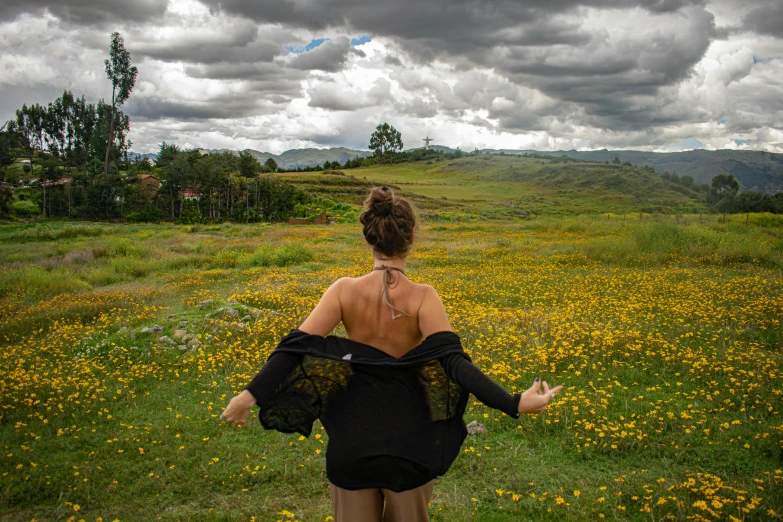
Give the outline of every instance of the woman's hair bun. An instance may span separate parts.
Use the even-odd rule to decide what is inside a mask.
[[[394,203],[394,196],[392,191],[388,187],[384,186],[383,187],[373,188],[367,200],[367,207],[373,212],[382,217],[388,216],[392,211]]]
[[[388,186],[373,188],[364,202],[365,209],[360,216],[360,221],[363,226],[363,232],[366,240],[374,249],[378,253],[386,257],[405,256],[412,241],[413,231],[416,226],[416,218],[412,206],[406,199],[395,194]]]

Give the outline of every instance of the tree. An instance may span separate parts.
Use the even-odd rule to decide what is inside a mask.
[[[14,158],[11,152],[11,149],[16,147],[18,142],[18,137],[15,128],[15,121],[9,121],[0,128],[0,167],[9,166],[14,162]],[[0,215],[2,214],[2,210],[0,210]]]
[[[387,157],[391,165],[391,160],[395,152],[402,149],[403,145],[401,138],[401,133],[387,123],[384,122],[376,127],[376,131],[371,135],[369,147],[380,160],[382,164]]]
[[[729,174],[721,174],[713,177],[711,186],[715,193],[722,196],[728,193],[736,194],[739,190],[739,185],[733,175]]]
[[[261,165],[257,158],[254,155],[247,151],[241,151],[239,154],[239,158],[238,169],[241,176],[245,178],[246,183],[245,200],[245,213],[246,223],[249,222],[249,209],[250,179],[255,178],[262,169]],[[256,179],[255,187],[257,193],[257,188],[258,184]],[[268,159],[274,161],[270,158]]]
[[[137,68],[131,65],[130,53],[125,49],[123,40],[119,33],[115,32],[111,35],[110,58],[105,61],[106,74],[112,85],[112,98],[110,123],[104,165],[104,174],[108,173],[109,156],[114,130],[114,117],[116,108],[122,106],[128,99],[135,84],[138,72]]]
[[[266,166],[271,172],[275,172],[277,171],[279,167],[277,163],[274,159],[270,157],[265,161],[264,166]]]

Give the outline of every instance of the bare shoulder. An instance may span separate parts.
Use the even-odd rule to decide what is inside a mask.
[[[420,293],[421,293],[424,298],[432,298],[434,297],[440,299],[437,290],[432,286],[428,284],[415,284],[415,286]]]
[[[418,313],[419,325],[421,333],[425,338],[434,333],[445,331],[453,331],[444,306],[435,288],[429,285],[419,285],[423,295]]]
[[[433,309],[442,309],[443,307],[440,297],[437,291],[433,286],[426,284],[416,284],[416,289],[420,296],[420,303],[419,310],[425,313]]]

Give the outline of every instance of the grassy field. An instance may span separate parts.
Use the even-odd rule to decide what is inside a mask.
[[[471,400],[464,420],[486,423],[487,433],[469,437],[451,471],[438,479],[430,510],[432,520],[768,520],[783,515],[783,376],[781,369],[783,302],[783,230],[771,215],[752,215],[721,223],[714,217],[686,222],[589,217],[541,218],[520,223],[431,223],[421,226],[407,271],[411,280],[435,285],[472,360],[511,392],[527,388],[536,376],[568,386],[546,414],[514,420]],[[331,510],[324,466],[326,435],[318,425],[310,439],[264,431],[256,420],[244,429],[226,427],[216,418],[229,399],[251,379],[281,336],[300,323],[332,280],[367,273],[372,261],[358,225],[306,226],[214,226],[52,224],[0,226],[0,518],[7,520],[328,520]],[[459,187],[454,185],[448,199],[458,199]],[[142,333],[158,324],[162,331]]]
[[[415,201],[428,220],[435,221],[454,221],[525,218],[531,215],[547,215],[554,216],[604,213],[665,213],[669,214],[706,212],[704,194],[668,181],[637,167],[571,160],[564,162],[556,158],[548,159],[511,156],[483,155],[452,160],[405,163],[345,170],[343,176],[314,173],[286,173],[281,176],[311,191],[326,195],[334,200],[357,204],[368,193],[368,188],[380,184],[393,185]]]

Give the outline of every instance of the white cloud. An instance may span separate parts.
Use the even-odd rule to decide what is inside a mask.
[[[454,147],[559,149],[582,148],[635,148],[656,150],[694,138],[709,148],[764,148],[783,152],[783,40],[770,34],[760,36],[744,25],[747,14],[767,4],[758,0],[737,7],[729,0],[711,0],[675,9],[577,7],[548,13],[542,18],[518,5],[504,13],[463,11],[455,5],[437,15],[459,19],[459,30],[422,31],[433,11],[425,6],[406,25],[397,22],[374,32],[359,25],[371,19],[363,6],[354,17],[331,16],[321,24],[315,14],[308,23],[246,14],[252,7],[231,1],[232,13],[194,0],[170,0],[165,11],[143,24],[133,21],[105,26],[105,13],[91,20],[86,10],[33,10],[0,24],[0,119],[10,118],[27,91],[30,103],[50,101],[44,97],[57,90],[70,89],[94,102],[111,94],[103,69],[111,29],[120,31],[139,71],[138,83],[125,110],[133,116],[131,138],[137,151],[155,151],[161,141],[208,148],[250,148],[275,152],[297,147],[347,146],[364,149],[375,125],[386,120],[402,132],[406,147],[418,146],[428,133],[438,143]],[[305,45],[316,37],[330,39],[307,53],[288,54],[285,45]],[[349,39],[365,32],[373,39],[354,48]],[[516,25],[501,18],[520,15]],[[133,5],[146,5],[149,0],[127,0]],[[140,9],[126,7],[139,21]]]

